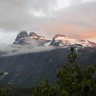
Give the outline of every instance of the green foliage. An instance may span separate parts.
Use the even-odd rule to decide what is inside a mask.
[[[5,72],[0,71],[0,75],[1,77],[4,73]]]
[[[32,96],[32,93],[33,89],[31,88],[15,88],[9,87],[9,89],[7,85],[6,87],[0,88],[0,96]]]
[[[35,87],[34,92],[32,96],[55,96],[55,92],[54,88],[52,88],[49,84],[48,79],[45,80],[40,83],[40,84]]]
[[[69,63],[64,65],[64,67],[59,69],[57,72],[57,79],[58,77],[55,87],[50,86],[48,82],[48,80],[44,81],[42,81],[39,85],[38,84],[35,88],[32,96],[96,96],[96,76],[95,78],[96,74],[96,70],[95,66],[91,65],[87,67],[89,68],[83,70],[76,61],[77,57],[77,53],[76,55],[75,51],[73,47],[70,48],[71,53],[69,54],[67,58],[68,58]]]

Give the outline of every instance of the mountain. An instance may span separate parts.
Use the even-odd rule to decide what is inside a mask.
[[[35,34],[37,33],[31,32],[29,34],[25,31],[21,31],[17,36],[13,44],[6,46],[8,47],[3,48],[3,50],[0,50],[0,55],[8,55],[6,56],[11,55],[25,54],[27,53],[38,52],[52,50],[58,48],[70,48],[68,47],[73,46],[77,49],[75,50],[78,51],[78,49],[82,49],[86,47],[96,48],[96,43],[86,40],[79,40],[73,39],[64,35],[58,34],[53,37],[52,40],[50,40],[42,36]]]
[[[48,41],[45,37],[37,35],[36,33],[32,32],[29,33],[29,34],[25,31],[21,31],[17,36],[14,42],[14,44],[24,45],[28,45],[26,46],[31,45],[31,47],[44,46],[42,45]]]
[[[86,62],[85,66],[87,66],[91,64],[95,64],[96,66],[96,52],[95,52],[89,56],[90,57],[86,59],[83,63],[83,65],[85,61]]]
[[[19,33],[16,38],[14,44],[16,44],[21,41],[25,38],[29,36],[28,35],[26,31],[23,31],[19,32]]]
[[[34,86],[42,80],[46,78],[48,78],[51,84],[54,84],[54,82],[56,79],[56,70],[61,67],[63,67],[64,63],[65,65],[67,61],[67,58],[66,58],[69,53],[70,53],[68,48],[58,48],[53,50],[42,52],[31,53],[23,54],[19,55],[7,56],[0,57],[0,69],[7,73],[6,75],[2,77],[0,83],[1,81],[4,85],[5,82],[6,85],[6,83],[10,85],[11,86],[20,87],[24,87],[24,88],[28,87],[32,87]],[[95,52],[96,52],[96,49],[90,48],[85,48],[83,49],[78,49],[78,61],[81,66],[85,67],[86,63],[87,62],[83,63],[82,63],[83,61],[88,60],[89,57]]]
[[[54,36],[52,42],[49,44],[55,46],[59,46],[63,47],[64,46],[75,45],[79,45],[83,47],[96,47],[96,43],[86,40],[78,40],[70,38],[64,35],[58,34]]]
[[[74,46],[78,45],[76,46],[87,47],[96,47],[96,43],[92,42],[88,40],[79,40],[73,39],[64,35],[58,34],[55,35],[52,40],[48,40],[48,39],[42,36],[35,34],[37,33],[31,32],[29,34],[25,31],[21,31],[17,36],[14,42],[14,44],[25,45],[27,44],[28,45],[26,46],[31,45],[31,47],[35,47],[40,46],[38,47],[43,46],[49,47],[48,46],[63,47],[69,47],[71,45],[76,45]]]
[[[70,45],[74,46],[75,49],[78,56],[77,60],[82,67],[85,68],[90,62],[96,64],[96,58],[95,60],[96,54],[96,44],[90,41],[86,40],[79,40],[73,39],[63,35],[59,34],[55,35],[52,39],[53,40],[48,40],[48,39],[33,32],[30,32],[29,34],[25,31],[21,31],[17,36],[13,44],[10,45],[2,49],[4,50],[0,52],[0,69],[4,71],[6,73],[0,78],[0,82],[3,84],[7,84],[11,86],[18,87],[28,88],[29,87],[33,87],[42,80],[46,78],[48,78],[51,84],[54,84],[54,82],[57,78],[56,77],[56,70],[61,67],[63,67],[64,64],[66,64],[67,60],[66,58],[70,52],[69,49]]]

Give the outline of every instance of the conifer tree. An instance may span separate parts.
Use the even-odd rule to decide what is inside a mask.
[[[96,81],[95,74],[94,76],[96,69],[95,71],[95,67],[91,65],[87,67],[89,68],[85,69],[82,69],[79,65],[76,60],[77,58],[77,54],[76,54],[74,49],[72,46],[70,49],[71,52],[69,56],[68,54],[68,58],[67,56],[69,63],[67,64],[62,68],[58,70],[57,75],[58,79],[57,81],[58,89],[59,89],[58,91],[61,95],[60,96],[95,96],[96,94]],[[66,95],[63,95],[61,94],[65,94]]]
[[[4,73],[5,72],[0,71],[0,75],[1,77]]]
[[[43,81],[38,85],[36,86],[32,95],[33,96],[56,96],[54,88],[50,86],[48,79],[47,79]]]

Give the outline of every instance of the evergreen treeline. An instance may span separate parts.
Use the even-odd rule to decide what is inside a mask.
[[[10,87],[12,88],[6,88],[9,86],[1,88],[0,89],[0,96],[32,96],[32,93],[33,89],[31,88],[14,88]]]
[[[50,86],[49,82],[48,81],[48,80],[43,81],[38,85],[34,88],[34,92],[33,92],[32,96],[96,96],[96,69],[94,65],[91,65],[86,68],[88,69],[82,69],[76,61],[77,57],[77,53],[76,55],[74,48],[72,46],[70,49],[71,52],[69,56],[68,54],[68,58],[67,56],[69,63],[64,65],[64,67],[58,70],[56,76],[57,74],[57,78],[58,78],[56,82],[56,85],[54,86]]]

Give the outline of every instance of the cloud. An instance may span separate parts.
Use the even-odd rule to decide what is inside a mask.
[[[84,39],[83,37],[85,37],[85,39],[88,39],[88,38],[87,34],[91,34],[93,33],[91,32],[95,33],[93,34],[96,39],[96,22],[95,24],[96,20],[96,11],[95,13],[96,6],[96,2],[88,2],[86,3],[81,4],[81,3],[74,6],[72,6],[66,9],[63,9],[55,13],[56,17],[54,19],[50,19],[45,25],[44,28],[43,28],[46,33],[46,31],[49,32],[47,31],[51,32],[50,35],[56,33],[54,34],[59,33],[66,34],[72,37],[72,36],[78,39],[79,36],[79,39]],[[84,36],[81,35],[85,34],[84,35]],[[91,35],[91,39],[92,37],[92,35]],[[53,32],[55,33],[52,33]]]
[[[4,48],[4,46],[10,44],[11,42],[12,44],[15,39],[17,34],[16,32],[10,32],[12,31],[9,32],[1,28],[0,27],[0,49],[2,46],[1,45],[3,45]]]
[[[91,30],[91,32],[88,32],[88,30],[86,35],[86,33],[84,34],[79,35],[83,38],[89,39],[96,38],[96,29],[95,32]]]
[[[3,51],[4,55],[3,53],[2,56],[11,56],[25,54],[32,53],[41,52],[50,51],[56,49],[56,48],[51,46],[47,47],[43,47],[42,45],[42,47],[38,46],[39,47],[35,46],[37,47],[27,46],[13,45],[12,46],[8,46],[3,48]],[[1,52],[2,50],[2,49],[0,49]]]
[[[14,38],[19,31],[23,30],[30,31],[34,31],[41,35],[44,35],[48,37],[51,37],[56,34],[59,33],[72,37],[82,39],[86,38],[85,39],[89,37],[87,34],[92,34],[90,33],[93,32],[95,38],[96,36],[96,22],[96,11],[95,13],[96,5],[96,0],[67,0],[71,2],[71,5],[65,8],[62,6],[63,7],[59,10],[56,10],[56,0],[0,0],[0,28],[4,30],[2,31],[1,29],[0,33],[3,41],[4,40],[5,40],[4,36],[6,36],[6,38]],[[11,41],[13,42],[13,39],[12,39],[8,41],[12,42]],[[14,36],[12,35],[13,36],[10,35],[14,33]],[[8,35],[5,33],[9,33]],[[93,38],[92,35],[91,36],[91,38]],[[1,41],[1,37],[0,39]],[[60,3],[60,0],[59,1]],[[89,1],[91,2],[88,2]],[[7,42],[7,39],[6,40]]]
[[[0,0],[0,27],[5,29],[8,30],[13,30],[11,31],[18,30],[16,31],[21,30],[27,29],[25,30],[27,30],[31,28],[32,25],[33,27],[34,28],[37,23],[40,19],[35,17],[34,14],[32,15],[29,14],[30,9],[33,13],[35,10],[35,13],[40,10],[42,13],[42,11],[46,12],[50,10],[51,8],[51,6],[50,6],[52,2],[51,3],[49,2],[53,0],[36,0],[38,1],[34,0],[6,0],[8,1],[4,0]]]

